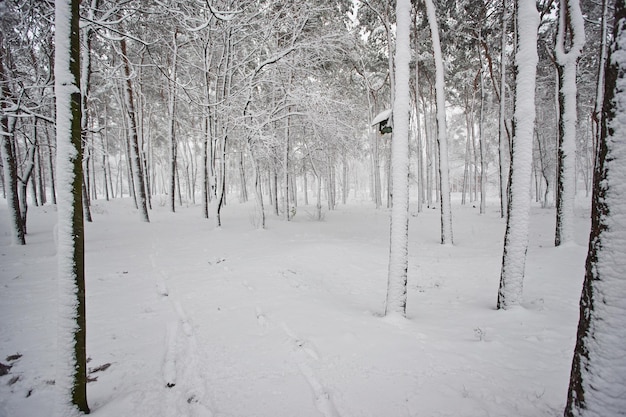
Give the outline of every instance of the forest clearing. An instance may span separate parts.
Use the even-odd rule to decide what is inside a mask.
[[[91,373],[87,387],[93,417],[165,416],[284,417],[331,416],[558,416],[564,406],[574,343],[589,224],[588,209],[577,209],[576,246],[553,248],[554,209],[533,208],[523,306],[510,310],[495,310],[505,222],[494,205],[482,217],[476,208],[454,204],[455,247],[439,244],[438,211],[430,209],[411,217],[407,319],[382,317],[386,290],[389,231],[389,210],[376,210],[370,202],[340,206],[319,223],[308,215],[315,207],[299,207],[291,223],[270,217],[266,231],[257,231],[252,223],[253,204],[228,204],[221,230],[201,218],[199,205],[182,208],[174,215],[163,206],[154,207],[151,224],[136,222],[137,212],[130,199],[93,202],[94,220],[86,229],[87,349],[90,370],[110,363],[108,369]],[[4,417],[46,416],[54,394],[55,288],[54,208],[33,207],[29,246],[8,246],[6,216],[0,216],[1,284],[0,363],[10,354],[22,355],[0,382],[0,414]]]

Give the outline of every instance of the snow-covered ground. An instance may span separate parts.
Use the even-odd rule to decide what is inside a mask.
[[[155,201],[150,224],[142,223],[130,200],[94,201],[94,223],[86,225],[88,357],[93,381],[87,385],[89,403],[94,417],[177,417],[181,416],[272,417],[530,416],[562,416],[575,337],[589,226],[587,209],[578,211],[576,246],[553,248],[554,210],[533,208],[523,306],[507,311],[495,311],[505,223],[492,205],[482,217],[474,207],[453,206],[455,247],[439,245],[439,210],[428,209],[410,219],[408,319],[381,317],[386,288],[389,241],[389,212],[364,204],[341,206],[316,223],[302,206],[289,224],[269,214],[266,231],[254,230],[254,205],[230,203],[224,210],[221,230],[200,216],[200,207],[182,207],[173,215]],[[27,247],[10,246],[6,205],[0,205],[0,363],[13,366],[0,380],[0,417],[44,417],[50,415],[54,390],[56,262],[53,230],[57,214],[52,206],[30,207]]]

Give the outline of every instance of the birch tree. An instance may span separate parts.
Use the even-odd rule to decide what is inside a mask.
[[[81,111],[79,23],[79,0],[57,0],[55,4],[55,77],[57,145],[58,239],[57,255],[58,259],[57,298],[58,307],[57,328],[57,368],[55,386],[57,392],[55,410],[56,417],[72,417],[89,412],[86,391],[87,374],[86,363],[85,277],[84,270],[84,231],[82,201],[82,180]]]
[[[594,173],[594,187],[592,201],[592,220],[584,283],[580,303],[580,314],[576,344],[572,364],[565,417],[620,416],[626,412],[626,397],[623,392],[626,385],[626,281],[624,274],[626,267],[626,259],[623,255],[624,237],[626,233],[626,212],[624,205],[626,193],[626,126],[624,119],[626,112],[626,5],[624,0],[617,0],[615,8],[615,22],[613,43],[606,70],[605,97],[597,164]]]
[[[392,143],[392,191],[393,201],[391,215],[390,249],[386,309],[385,314],[396,313],[405,315],[406,307],[408,256],[408,216],[409,202],[408,185],[409,163],[409,125],[410,97],[409,82],[410,76],[409,63],[411,55],[410,46],[411,9],[410,0],[398,0],[396,4],[396,29],[397,27],[395,58],[395,90],[393,108],[394,136]]]
[[[530,207],[530,195],[535,114],[535,80],[538,60],[537,45],[537,31],[539,23],[539,16],[534,0],[516,0],[517,22],[517,46],[515,58],[516,74],[514,121],[508,210],[497,309],[507,309],[521,303],[528,238]]]
[[[555,54],[559,79],[559,97],[558,162],[555,245],[573,243],[574,235],[574,209],[576,185],[576,131],[577,125],[576,80],[577,66],[585,41],[585,35],[583,17],[578,0],[560,0],[559,15]]]

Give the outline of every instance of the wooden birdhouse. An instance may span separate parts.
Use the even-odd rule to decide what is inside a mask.
[[[378,125],[379,132],[383,135],[388,133],[392,133],[392,126],[391,119],[392,111],[391,109],[385,110],[381,112],[372,120],[371,125],[374,126]]]

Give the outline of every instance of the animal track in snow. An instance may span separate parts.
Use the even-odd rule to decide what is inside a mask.
[[[319,380],[312,369],[307,362],[311,358],[318,362],[320,358],[317,352],[310,342],[296,336],[288,327],[284,322],[281,326],[293,345],[293,356],[301,373],[313,391],[316,407],[324,417],[341,417],[328,391]]]

